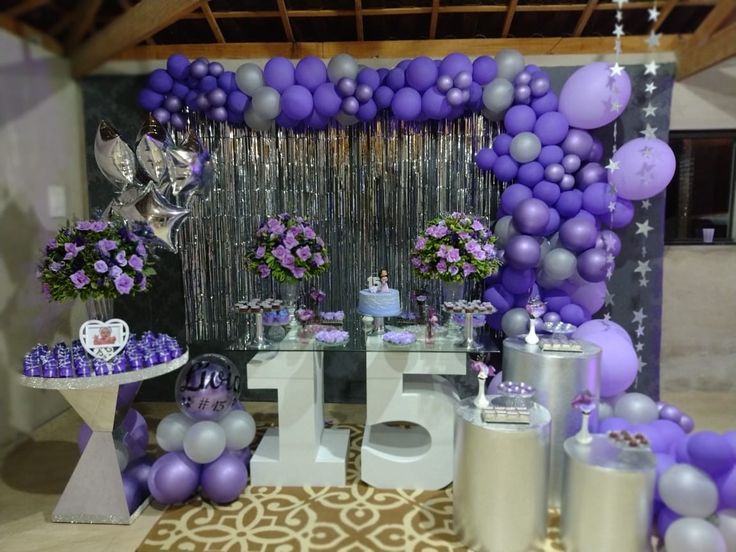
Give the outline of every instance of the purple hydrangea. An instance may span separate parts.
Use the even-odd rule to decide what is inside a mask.
[[[141,258],[134,254],[128,259],[128,264],[135,270],[140,272],[143,268],[143,261]]]
[[[77,290],[83,288],[90,283],[90,279],[87,276],[84,270],[79,270],[70,276],[70,279],[74,285]]]
[[[94,270],[98,273],[102,274],[107,272],[109,267],[108,266],[106,262],[102,260],[97,260],[94,264]]]
[[[114,284],[117,290],[121,294],[126,295],[130,293],[134,283],[134,279],[126,274],[122,273],[114,280]]]
[[[316,234],[314,230],[310,227],[305,225],[304,230],[304,237],[311,240],[316,238]]]
[[[287,232],[286,236],[285,236],[283,241],[283,245],[290,250],[299,245],[299,243],[291,232]]]

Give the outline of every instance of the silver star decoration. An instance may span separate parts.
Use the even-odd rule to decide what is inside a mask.
[[[615,304],[614,300],[615,294],[610,292],[609,290],[606,290],[605,305],[606,306],[614,306]]]
[[[637,229],[635,234],[641,234],[647,239],[649,231],[655,229],[649,225],[649,220],[647,219],[642,223],[636,222]]]
[[[636,328],[635,332],[638,338],[639,337],[643,337],[644,335],[644,327],[641,325],[640,325]]]
[[[609,281],[612,278],[613,274],[614,271],[612,266],[609,266],[607,269],[606,273],[606,277]]]
[[[647,287],[648,281],[645,277],[642,277],[639,281],[640,288],[641,287]]]
[[[634,317],[631,323],[642,325],[645,318],[647,318],[647,315],[643,313],[643,308],[641,308],[637,311],[633,311]]]
[[[656,113],[657,107],[653,106],[652,106],[651,102],[641,110],[644,112],[645,119],[647,117],[654,117]]]
[[[656,135],[657,127],[652,127],[648,122],[647,125],[645,129],[639,132],[645,137],[643,138],[651,139],[655,139]]]
[[[656,33],[652,30],[649,35],[646,39],[646,42],[650,49],[651,48],[655,48],[659,47],[660,37],[661,39],[661,33]]]
[[[648,21],[655,22],[656,22],[660,14],[660,12],[655,5],[654,7],[648,9]]]
[[[623,28],[623,24],[615,24],[614,30],[612,34],[618,38],[619,38],[625,34]]]
[[[602,318],[606,321],[610,321],[611,320],[611,316],[610,313],[606,313],[608,312],[604,313],[604,318]]]
[[[615,171],[620,169],[620,166],[618,162],[613,160],[614,159],[609,159],[609,163],[607,164],[605,168],[611,172],[615,172]]]
[[[615,41],[614,46],[614,51],[616,55],[620,55],[622,52],[622,47],[621,40],[617,38]]]
[[[623,17],[623,13],[621,10],[617,10],[615,14],[615,18],[617,22],[621,22]]]
[[[653,148],[652,147],[647,145],[648,146],[644,146],[641,150],[639,150],[642,155],[642,157],[647,158],[651,158],[653,150]]]
[[[646,274],[652,270],[649,266],[650,261],[648,260],[643,262],[641,261],[637,261],[637,268],[633,270],[636,273],[640,273],[642,277],[646,277]]]
[[[643,369],[647,364],[645,361],[643,361],[641,356],[638,356],[639,366],[639,371],[642,371]]]
[[[622,106],[617,100],[613,100],[610,105],[610,111],[615,113],[619,113],[621,111],[622,107]]]
[[[652,74],[650,75],[656,76],[659,66],[656,62],[655,60],[651,60],[649,63],[645,64],[645,70],[644,74],[647,75]]]
[[[635,344],[635,348],[637,353],[641,352],[644,348],[644,344],[640,342],[638,342]]]
[[[643,200],[641,204],[642,209],[647,210],[649,209],[651,205],[651,201],[648,199],[644,200]]]
[[[614,256],[610,253],[608,253],[606,257],[606,262],[609,264],[616,262]]]
[[[624,71],[624,67],[622,66],[617,62],[614,65],[609,67],[610,75],[611,76],[621,76],[623,71]]]
[[[642,253],[642,257],[646,257],[647,255],[647,250],[646,246],[642,246],[641,251]]]
[[[610,203],[609,201],[608,208],[609,212],[613,213],[615,211],[616,207],[616,203],[615,201],[611,201]]]
[[[649,94],[653,94],[653,93],[657,88],[654,82],[650,82],[646,84],[645,88],[645,92]]]

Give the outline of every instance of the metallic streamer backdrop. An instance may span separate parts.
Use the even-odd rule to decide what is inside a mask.
[[[386,114],[370,124],[297,132],[279,128],[265,133],[209,121],[191,121],[212,156],[214,183],[204,199],[193,202],[192,214],[180,237],[185,295],[187,341],[217,341],[242,346],[252,330],[250,320],[233,312],[233,303],[239,299],[272,294],[270,280],[263,281],[245,270],[244,257],[257,227],[266,215],[287,211],[299,213],[310,219],[330,250],[331,268],[317,279],[308,281],[302,287],[318,286],[328,293],[325,309],[352,311],[357,304],[357,291],[365,287],[367,276],[385,266],[391,271],[390,285],[402,291],[402,303],[406,306],[411,290],[427,285],[410,272],[409,253],[415,236],[432,217],[458,210],[484,217],[487,223],[494,219],[502,187],[490,173],[478,170],[473,157],[480,148],[490,146],[491,138],[500,132],[499,126],[476,114],[452,121],[401,124]],[[439,289],[436,283],[428,287],[436,293]]]

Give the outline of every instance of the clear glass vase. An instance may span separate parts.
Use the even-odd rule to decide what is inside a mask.
[[[442,301],[458,301],[464,299],[465,280],[455,281],[449,282],[445,281],[441,281]]]
[[[284,281],[279,284],[279,290],[280,298],[284,301],[286,308],[295,308],[298,297],[298,287],[299,283],[296,281]]]
[[[85,304],[89,321],[90,320],[96,320],[105,321],[113,318],[114,312],[114,299],[110,298],[91,298],[86,300]]]

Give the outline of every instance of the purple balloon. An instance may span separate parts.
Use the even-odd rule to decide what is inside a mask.
[[[692,464],[713,476],[717,476],[726,472],[732,468],[736,462],[736,455],[728,442],[723,436],[711,431],[701,431],[690,436],[687,447],[688,453],[691,459]]]
[[[439,66],[439,74],[448,75],[454,79],[459,73],[464,72],[472,73],[474,68],[468,57],[466,55],[459,53],[451,53],[442,60]]]
[[[153,462],[150,457],[141,457],[129,463],[123,473],[134,479],[136,483],[144,488],[148,495],[148,477]]]
[[[233,452],[225,451],[218,459],[202,468],[201,478],[202,492],[213,502],[221,504],[229,503],[237,499],[246,487],[248,480],[248,474],[244,462]]]
[[[199,83],[198,88],[202,93],[207,93],[217,88],[217,80],[215,77],[207,75]]]
[[[577,326],[578,326],[591,319],[591,315],[582,307],[576,304],[572,303],[565,306],[560,310],[561,321]]]
[[[248,107],[250,103],[249,97],[239,90],[231,91],[228,97],[227,102],[227,106],[228,110],[242,114]]]
[[[173,78],[181,80],[186,78],[188,76],[189,66],[189,62],[186,56],[177,53],[170,56],[167,61],[166,66],[166,70]]]
[[[208,117],[216,121],[223,122],[227,120],[227,112],[226,108],[222,106],[218,106],[211,109],[207,114]]]
[[[587,187],[583,193],[583,198],[582,207],[594,215],[602,215],[609,212],[609,206],[613,204],[615,210],[615,203],[617,199],[616,193],[608,182],[597,182]]]
[[[545,95],[550,89],[550,82],[549,77],[545,74],[541,75],[537,73],[537,76],[533,77],[529,84],[533,97],[541,97]]]
[[[446,93],[447,102],[452,106],[456,107],[462,105],[464,100],[463,93],[460,89],[456,88],[452,88]]]
[[[559,314],[555,312],[547,312],[543,317],[543,319],[544,323],[555,324],[556,324],[562,321]]]
[[[132,403],[141,386],[142,382],[133,382],[131,383],[119,385],[116,405],[116,411],[127,406]]]
[[[327,118],[334,117],[340,109],[342,100],[338,94],[333,83],[325,82],[317,87],[314,93],[314,110],[320,115]]]
[[[462,71],[456,75],[453,82],[454,86],[462,90],[466,90],[472,85],[473,79],[471,72],[467,71]]]
[[[677,423],[667,420],[658,419],[651,423],[657,430],[666,443],[665,448],[662,452],[671,452],[676,444],[685,437],[685,432]]]
[[[328,80],[328,76],[326,67],[323,61],[316,56],[311,55],[303,58],[297,63],[294,73],[295,82],[313,92],[322,84]]]
[[[325,117],[321,115],[314,109],[306,121],[307,126],[314,129],[320,130],[324,129],[328,126],[329,122],[329,118]]]
[[[573,154],[577,155],[582,159],[586,159],[589,155],[590,151],[593,146],[593,140],[591,135],[586,131],[574,128],[571,128],[561,146],[565,154]]]
[[[364,122],[370,121],[374,119],[378,111],[376,104],[373,100],[369,100],[362,104],[359,108],[356,115],[358,119]]]
[[[178,98],[178,99],[183,100],[186,96],[190,89],[184,84],[177,82],[175,82],[170,93]]]
[[[368,101],[372,98],[373,94],[373,89],[368,85],[364,84],[360,84],[356,87],[355,96],[359,102],[364,103]]]
[[[478,167],[483,170],[491,170],[493,164],[497,158],[496,153],[490,148],[483,148],[476,154],[475,161]]]
[[[399,67],[390,70],[385,79],[384,83],[389,87],[395,92],[396,92],[405,86],[405,73],[403,69]]]
[[[540,246],[536,239],[530,236],[524,235],[515,235],[508,240],[505,249],[505,261],[512,267],[521,270],[532,268],[536,266],[539,261],[541,254]]]
[[[567,154],[563,159],[561,163],[567,173],[571,174],[575,173],[579,169],[581,165],[581,161],[580,157],[574,154]]]
[[[690,436],[687,435],[679,441],[675,446],[674,450],[676,461],[679,463],[691,463],[688,451],[688,444]]]
[[[560,182],[565,174],[564,168],[558,163],[553,163],[546,166],[544,175],[546,179],[552,182]]]
[[[185,102],[188,107],[193,110],[198,110],[197,101],[199,95],[196,90],[191,90],[186,94]]]
[[[378,70],[368,67],[363,67],[358,73],[356,77],[356,81],[359,85],[362,84],[366,85],[373,90],[377,89],[381,84],[381,77]]]
[[[492,304],[497,310],[500,315],[513,308],[514,299],[513,295],[500,284],[496,284],[486,289],[483,296],[484,300],[492,303]]]
[[[142,88],[139,93],[138,98],[138,102],[141,107],[147,111],[152,112],[161,106],[164,100],[164,96],[147,88]]]
[[[626,420],[622,418],[612,416],[604,419],[599,422],[598,427],[598,433],[607,433],[611,431],[617,431],[628,430],[630,428],[630,424]]]
[[[615,186],[620,197],[631,200],[641,200],[653,197],[662,191],[672,179],[676,168],[676,162],[674,154],[668,144],[658,139],[637,138],[626,143],[613,154],[613,160],[619,163],[620,169],[609,173],[609,181]]]
[[[291,62],[284,57],[278,56],[270,59],[265,65],[263,71],[263,77],[265,85],[269,86],[275,89],[282,94],[286,89],[295,84],[295,69]]]
[[[561,113],[554,111],[550,111],[541,115],[534,126],[534,132],[540,139],[542,145],[549,145],[560,144],[565,138],[569,130],[569,125],[566,118]]]
[[[547,304],[548,309],[553,311],[558,312],[565,306],[571,303],[571,299],[567,292],[563,290],[554,288],[556,289],[542,290],[542,297]]]
[[[347,77],[343,77],[337,82],[336,87],[338,94],[343,98],[351,97],[356,91],[357,85],[354,79]]]
[[[192,461],[182,452],[168,452],[155,461],[148,474],[148,487],[153,498],[162,504],[173,504],[183,502],[193,495],[199,485],[200,477],[200,466]]]
[[[424,114],[433,119],[443,119],[448,116],[451,108],[444,94],[441,93],[435,86],[425,91],[422,98],[422,110]]]
[[[545,229],[543,234],[548,237],[555,233],[558,229],[561,221],[559,213],[554,207],[549,209],[550,218],[548,223]]]
[[[635,211],[634,205],[628,200],[618,197],[613,213],[608,213],[598,217],[602,224],[614,229],[622,228],[629,225],[633,219]]]
[[[594,247],[585,251],[578,256],[577,267],[578,272],[583,279],[589,282],[601,282],[605,280],[608,268],[607,253],[603,250]]]
[[[493,139],[492,146],[493,150],[499,155],[508,155],[510,150],[510,146],[513,139],[509,134],[500,134]]]
[[[575,332],[576,337],[580,339],[586,339],[590,336],[602,333],[604,334],[613,333],[617,334],[621,338],[626,339],[631,345],[632,341],[631,337],[626,330],[619,325],[611,321],[599,319],[589,321]]]
[[[443,93],[443,94],[447,92],[453,87],[454,83],[452,78],[448,75],[442,75],[437,78],[436,84],[437,90]]]
[[[602,142],[594,137],[593,147],[592,147],[588,157],[588,161],[594,162],[598,162],[602,159],[604,151]]]
[[[208,65],[208,74],[217,77],[223,73],[224,69],[223,65],[221,63],[217,62],[210,62]]]
[[[122,477],[122,484],[125,498],[129,513],[133,513],[141,504],[148,494],[147,486],[145,487],[141,486],[135,478],[123,472]]]
[[[175,128],[179,130],[183,130],[186,126],[186,121],[183,116],[179,113],[172,113],[170,119],[170,124]]]
[[[147,86],[155,92],[162,94],[166,94],[171,91],[174,81],[167,71],[159,68],[154,70],[149,76]]]
[[[594,183],[607,181],[607,172],[599,163],[587,163],[576,175],[576,182],[579,187],[584,190],[588,186]]]
[[[170,119],[170,113],[164,108],[159,108],[153,111],[153,116],[159,123],[163,124],[167,124]]]
[[[659,412],[660,419],[665,420],[671,421],[678,424],[682,414],[681,410],[675,406],[670,404],[665,404]]]
[[[544,167],[536,161],[525,163],[520,166],[517,175],[518,182],[532,188],[538,183],[544,179]]]
[[[581,306],[590,313],[594,314],[602,308],[605,302],[607,288],[605,281],[594,283],[587,283],[574,289],[570,289],[570,297],[573,302]]]
[[[472,68],[472,75],[475,82],[482,86],[491,82],[497,76],[497,65],[495,60],[488,56],[480,56],[474,60]]]
[[[562,178],[559,183],[560,189],[564,191],[568,191],[573,189],[575,185],[575,181],[573,176],[569,174],[564,174]]]
[[[516,85],[514,91],[514,99],[515,103],[520,104],[527,105],[531,103],[531,90],[528,85]]]
[[[559,163],[563,160],[564,154],[563,150],[559,146],[553,145],[549,145],[543,147],[537,160],[541,164],[546,167],[552,164]]]
[[[531,73],[525,69],[516,75],[513,81],[515,85],[527,85],[531,82],[532,77]]]
[[[210,106],[209,101],[207,98],[206,94],[199,94],[196,100],[196,104],[197,108],[201,111],[205,111],[209,110]]]
[[[568,249],[576,253],[580,253],[588,249],[594,247],[597,236],[597,229],[594,223],[582,217],[573,217],[562,224],[560,230],[560,242]],[[576,191],[564,192],[561,197],[565,195]]]
[[[354,115],[358,112],[360,105],[356,98],[352,96],[348,96],[343,99],[341,106],[342,111],[349,115]]]
[[[671,510],[666,506],[662,506],[658,514],[657,519],[657,532],[659,536],[663,539],[670,525],[682,517],[682,516]]]
[[[719,502],[718,509],[731,509],[736,508],[736,467],[733,467],[726,472],[722,474],[715,480],[719,491]]]
[[[536,115],[532,108],[524,105],[517,105],[510,108],[506,113],[504,120],[504,125],[507,133],[513,136],[523,132],[529,132],[535,129]]]
[[[189,417],[197,421],[206,420],[218,420],[228,413],[239,395],[241,379],[237,367],[228,359],[222,355],[210,354],[205,354],[192,359],[178,374],[175,390],[175,399],[181,411]]]
[[[574,189],[572,190],[562,192],[555,206],[561,216],[567,218],[571,218],[575,216],[579,213],[582,206],[582,192]]]
[[[551,91],[541,97],[532,99],[531,106],[539,117],[540,116],[545,113],[558,110],[558,98],[556,94]]]
[[[384,109],[390,105],[394,94],[393,90],[389,86],[382,85],[375,89],[373,97],[378,109]]]
[[[631,95],[631,85],[628,74],[624,71],[619,75],[611,75],[610,64],[606,62],[595,62],[582,67],[574,72],[568,79],[561,90],[559,102],[559,111],[566,116],[571,125],[583,129],[592,129],[601,127],[615,120],[626,107]],[[612,108],[613,103],[619,104],[618,110]]]
[[[514,226],[522,233],[533,235],[541,235],[548,224],[550,215],[548,206],[542,200],[535,198],[528,198],[519,203],[513,210],[513,218]]]
[[[438,71],[435,62],[430,58],[426,56],[419,56],[410,62],[405,72],[406,84],[421,93],[428,89],[436,83],[438,76]]]
[[[208,75],[209,68],[207,63],[201,59],[196,59],[189,67],[189,75],[196,79],[200,79]]]
[[[281,97],[281,106],[282,112],[288,117],[293,120],[300,121],[308,117],[311,113],[314,107],[313,98],[311,93],[306,87],[299,85],[293,85],[285,90]]]
[[[391,108],[395,118],[404,121],[411,121],[415,119],[420,115],[422,106],[422,97],[414,88],[404,87],[397,91],[392,100],[391,104]]]
[[[523,201],[532,197],[532,191],[527,187],[521,184],[516,183],[509,186],[501,195],[500,203],[503,210],[509,213],[513,213],[514,209]]]
[[[409,59],[405,59],[403,60],[397,64],[397,67],[405,71],[408,66],[411,62],[413,60]]]
[[[220,107],[226,104],[227,100],[227,94],[221,89],[215,88],[207,94],[207,98],[209,102],[211,107]]]
[[[535,274],[533,270],[518,270],[508,266],[501,269],[501,282],[505,289],[514,294],[519,294],[528,293],[535,280]]]
[[[493,166],[493,172],[499,180],[506,181],[511,181],[516,177],[518,170],[518,164],[508,155],[501,155],[496,161]]]
[[[238,90],[237,84],[234,72],[230,71],[226,71],[219,75],[217,79],[218,87],[222,89],[228,93]]]

